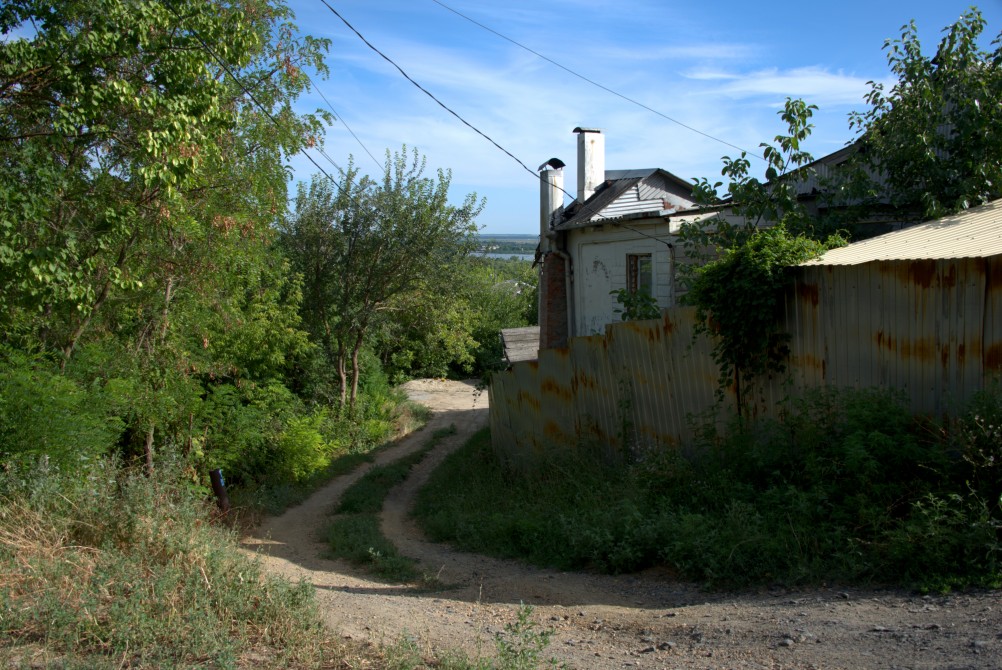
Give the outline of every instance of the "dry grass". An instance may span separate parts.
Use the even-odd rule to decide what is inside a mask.
[[[0,666],[19,668],[319,668],[377,667],[376,656],[344,645],[320,621],[309,584],[296,585],[261,574],[258,564],[238,551],[232,532],[211,525],[207,507],[180,489],[128,473],[119,473],[105,490],[85,490],[64,496],[36,496],[15,492],[0,499]]]

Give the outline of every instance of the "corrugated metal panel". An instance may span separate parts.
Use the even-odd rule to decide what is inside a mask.
[[[810,389],[827,386],[900,389],[908,393],[913,411],[938,416],[959,410],[993,376],[1002,375],[1002,258],[891,260],[846,266],[834,265],[800,267],[785,304],[785,330],[790,333],[788,374],[756,382],[745,390],[755,415],[773,415],[782,412],[791,397]],[[693,337],[695,314],[693,308],[671,308],[658,320],[611,324],[602,335],[572,339],[568,350],[544,350],[538,362],[518,363],[492,379],[490,401],[493,445],[516,463],[528,463],[533,453],[559,445],[598,444],[610,450],[685,447],[693,442],[690,416],[722,420],[714,401],[718,375],[707,336]],[[733,387],[722,410],[733,416]]]
[[[913,411],[938,415],[956,411],[980,388],[992,369],[981,351],[998,345],[1002,332],[996,305],[1002,302],[1002,289],[993,288],[991,274],[1000,263],[983,259],[941,259],[918,261],[885,261],[849,266],[814,266],[801,269],[788,305],[786,329],[791,333],[791,365],[797,385],[809,389],[825,384],[856,388],[877,387],[903,390],[908,395]]]
[[[568,349],[541,350],[538,362],[515,363],[510,371],[494,375],[491,387],[491,412],[493,444],[515,465],[527,463],[539,449],[586,444],[620,454],[625,449],[642,450],[680,446],[693,441],[689,417],[713,406],[717,374],[709,353],[709,341],[704,337],[693,341],[694,311],[691,307],[666,310],[661,320],[611,324],[602,335],[572,338]]]
[[[641,214],[661,215],[662,210],[691,206],[691,184],[666,171],[658,169],[605,171],[606,180],[585,203],[572,205],[566,211],[567,219],[553,226],[555,230],[568,230],[596,225],[604,221]],[[669,207],[664,207],[667,200]]]
[[[957,214],[897,231],[828,251],[821,258],[807,262],[802,265],[850,265],[883,260],[914,260],[985,257],[1002,254],[1002,199]]]
[[[569,350],[565,348],[540,350],[539,362],[540,424],[537,424],[543,435],[544,447],[575,447],[577,442],[573,414],[567,410],[572,404],[572,379]]]
[[[653,200],[638,200],[635,190],[629,191],[624,195],[632,195],[633,199],[621,198],[594,216],[593,221],[601,221],[620,218],[637,214],[647,214],[658,215],[663,209],[664,200],[660,198]]]
[[[995,258],[989,260],[986,265],[986,294],[984,312],[984,320],[982,329],[984,345],[982,365],[986,375],[993,375],[997,378],[1002,378],[1002,259]]]

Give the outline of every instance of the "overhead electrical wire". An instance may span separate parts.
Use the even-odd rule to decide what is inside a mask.
[[[199,42],[202,48],[224,71],[274,126],[279,127],[279,122],[269,110],[255,97],[253,93],[225,62],[212,49],[194,27],[187,27]],[[304,147],[297,151],[307,159],[336,187],[339,192],[355,202],[355,197],[335,178],[328,172],[308,153]],[[344,172],[321,147],[317,146],[318,152],[336,169],[340,172]],[[170,3],[164,4],[182,23],[184,19]]]
[[[762,156],[688,125],[657,110],[591,79],[538,52],[527,46],[481,23],[438,0],[431,0],[432,2],[504,40],[509,42],[545,61],[584,81],[605,91],[697,134],[740,151],[761,160],[765,160]]]
[[[320,1],[365,44],[373,51],[389,63],[406,79],[413,85],[434,101],[441,107],[468,127],[518,163],[523,169],[537,179],[541,178],[537,171],[530,169],[527,165],[508,150],[469,122],[415,80],[399,65],[370,42],[349,22],[325,0]],[[573,198],[574,196],[565,190],[561,189],[564,193]]]
[[[341,122],[355,140],[381,170],[386,167],[378,161],[344,119],[343,115],[339,114],[321,90],[305,72],[302,72],[312,88],[323,100],[334,115],[337,120]]]

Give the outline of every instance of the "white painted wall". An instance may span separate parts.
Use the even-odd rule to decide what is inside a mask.
[[[606,325],[622,318],[613,311],[619,306],[611,292],[626,287],[627,254],[651,254],[654,279],[654,296],[661,308],[674,305],[673,267],[671,251],[665,242],[674,240],[667,236],[669,225],[662,220],[659,226],[639,223],[630,225],[633,230],[611,225],[586,228],[568,232],[568,249],[573,259],[573,303],[575,336],[589,335],[604,332]],[[660,237],[658,241],[638,234],[636,230]]]

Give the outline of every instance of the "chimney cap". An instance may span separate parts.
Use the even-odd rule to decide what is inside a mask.
[[[537,171],[541,171],[545,168],[562,169],[566,165],[563,161],[555,157],[551,158],[537,168]]]
[[[593,128],[576,127],[572,132],[575,133],[597,133],[601,134],[602,133],[601,129]]]

